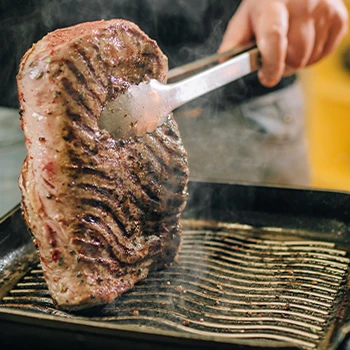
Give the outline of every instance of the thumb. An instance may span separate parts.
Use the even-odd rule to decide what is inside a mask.
[[[225,32],[220,46],[218,50],[219,53],[229,50],[239,45],[246,43],[252,39],[254,35],[249,14],[247,7],[242,4],[234,15],[229,22]]]

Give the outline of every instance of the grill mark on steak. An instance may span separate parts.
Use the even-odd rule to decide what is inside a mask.
[[[157,174],[156,170],[154,166],[155,163],[150,161],[146,161],[141,163],[135,164],[135,162],[131,162],[130,167],[137,167],[140,169],[144,168],[145,170],[144,172],[140,172],[135,178],[134,183],[140,185],[142,190],[153,202],[158,203],[160,200],[160,189],[161,187],[158,182],[159,178]],[[153,157],[153,155],[149,154],[148,157],[149,158]],[[129,153],[134,152],[130,148]],[[146,177],[142,174],[146,172]],[[141,174],[143,177],[141,179]]]
[[[151,198],[154,196],[149,196],[146,191],[143,192],[148,196],[149,200],[140,199],[136,197],[132,191],[126,196],[119,193],[115,193],[115,188],[107,188],[98,186],[95,184],[89,183],[83,182],[85,183],[80,183],[76,184],[76,186],[86,191],[90,191],[92,196],[94,197],[99,195],[104,196],[104,200],[111,200],[118,201],[123,205],[126,199],[130,200],[129,204],[134,206],[140,210],[140,215],[149,211],[149,207],[150,203],[155,201],[159,202],[159,197]],[[126,219],[128,216],[126,212],[127,207],[124,210],[125,204],[123,208]],[[122,183],[119,187],[123,187]]]
[[[150,210],[150,203],[154,208],[154,204],[158,202],[157,206],[161,205],[159,196],[156,192],[160,193],[159,186],[156,182],[152,185],[156,188],[152,190],[154,191],[149,190],[150,186],[148,181],[148,189],[143,183],[141,186],[141,191],[138,190],[138,186],[140,182],[139,178],[136,175],[131,178],[131,174],[128,175],[130,176],[126,176],[124,181],[122,182],[112,178],[111,181],[115,181],[119,182],[119,188],[131,188],[130,192],[127,197],[124,196],[117,198],[112,198],[119,201],[122,214],[119,218],[120,223],[124,224],[124,227],[128,225],[127,222],[128,213],[127,209],[133,208],[137,208],[143,215],[147,214]],[[157,214],[159,217],[159,209],[152,208],[154,212],[152,215],[156,216]],[[88,188],[93,191],[96,189],[96,186],[90,184]],[[110,198],[102,198],[101,201],[107,201],[111,206]],[[80,185],[80,188],[87,188],[86,182]],[[124,203],[126,197],[128,200],[128,204],[126,207]],[[94,181],[96,184],[96,177],[90,181]],[[97,174],[94,170],[91,170],[93,174]],[[140,196],[133,195],[138,192]],[[84,196],[88,195],[84,192]],[[85,169],[82,170],[85,172]],[[104,195],[107,193],[103,193]]]
[[[140,182],[140,184],[142,189],[145,193],[150,199],[151,201],[156,202],[156,203],[160,201],[160,197],[158,193],[159,193],[159,188],[158,186],[158,190],[151,189],[151,188],[146,186],[145,184]],[[155,180],[151,180],[148,185],[155,186],[156,184]]]
[[[140,216],[149,210],[147,206],[141,206],[137,204],[137,199],[130,194],[128,196],[122,193],[115,193],[111,196],[107,194],[93,191],[93,187],[84,186],[84,196],[85,200],[89,199],[103,202],[115,211],[115,215],[117,216],[120,223],[124,227],[126,232],[128,232],[128,236],[134,235],[140,232],[137,225],[135,226],[132,221],[129,220],[130,214],[132,212],[138,211]],[[118,206],[115,205],[116,201],[118,202]]]
[[[109,193],[104,191],[99,191],[96,184],[96,179],[92,179],[91,182],[94,181],[94,183],[86,184],[86,178],[84,183],[77,185],[83,189],[87,189],[94,193],[91,194],[93,198],[98,193],[106,197],[102,200],[108,201],[111,199],[115,201],[118,201],[120,205],[119,209],[123,211],[122,217],[124,218],[123,224],[126,226],[128,221],[128,213],[126,210],[132,211],[138,209],[141,216],[150,211],[150,204],[154,210],[155,203],[159,202],[159,197],[155,197],[151,192],[150,196],[147,190],[147,193],[142,186],[139,192],[138,188],[139,183],[134,180],[130,180],[130,177],[125,177],[127,178],[123,181],[116,179],[111,179],[111,182],[117,183],[117,188],[123,189],[128,187],[130,190],[126,196],[121,192],[125,190],[117,190],[114,187],[114,196],[109,196]],[[137,197],[136,193],[140,192]],[[119,218],[121,221],[123,220]]]
[[[149,146],[150,143],[144,144],[148,155],[140,157],[138,154],[138,163],[133,162],[129,165],[141,168],[141,165],[146,168],[147,178],[142,179],[138,177],[139,182],[142,188],[147,194],[151,198],[155,201],[159,201],[160,188],[158,179],[156,174],[161,173],[170,166],[163,163],[157,156],[162,153],[154,150],[161,150],[167,154],[175,154],[174,149],[174,145],[164,141],[164,137],[162,138],[156,139],[150,135],[146,136],[152,140],[152,147]],[[176,174],[176,178],[183,177],[185,182],[187,178],[186,172],[181,170],[183,163],[180,158],[177,162],[176,157],[172,157],[173,164],[172,165],[172,171]],[[172,182],[165,182],[162,187],[170,191],[179,190],[181,189],[184,183],[174,184],[173,180]],[[136,150],[128,145],[123,146],[127,148],[127,152],[133,155],[133,157],[137,158]],[[154,164],[161,167],[160,169],[154,169]],[[152,161],[153,156],[156,158]],[[137,173],[141,174],[142,172]],[[146,161],[142,160],[146,159]]]
[[[73,119],[72,122],[72,124],[76,127],[74,128],[75,132],[79,132],[79,133],[88,135],[89,139],[96,139],[96,132],[97,130],[92,127],[91,127],[85,123],[80,122],[82,121],[77,121]]]
[[[144,149],[143,153],[145,157],[148,161],[146,161],[147,166],[149,171],[158,177],[165,169],[165,163],[163,159],[159,159],[158,155],[155,152],[154,154],[154,150],[147,142],[143,142],[142,145]],[[143,137],[145,138],[148,136],[146,135]]]
[[[148,203],[149,202],[142,192],[150,199],[155,202],[159,202],[159,197],[157,194],[159,191],[160,186],[158,176],[157,178],[156,174],[157,169],[153,165],[153,169],[152,167],[151,161],[147,160],[141,164],[139,160],[136,162],[129,158],[128,161],[128,165],[125,170],[128,174],[123,178],[123,182],[120,178],[118,182],[122,181],[120,186],[131,189],[130,193],[136,193],[140,194],[141,200],[139,199],[137,204],[142,208],[143,207],[142,203]],[[122,148],[127,154],[131,155],[137,159],[138,149],[136,146],[141,146],[139,145],[132,144],[127,144]],[[84,167],[83,170],[84,172],[88,171],[92,174],[94,174],[96,170],[89,168]],[[114,177],[103,176],[101,172],[97,175],[100,175],[112,181],[116,181]],[[143,180],[142,181],[140,177],[143,173],[147,173],[147,179]],[[134,168],[138,169],[138,174],[129,172]],[[155,181],[154,186],[150,186],[150,180]],[[140,184],[142,191],[139,191],[138,186]],[[163,172],[167,169],[159,169],[160,173],[162,170]],[[148,159],[153,156],[149,153]],[[135,196],[132,197],[136,198]]]
[[[97,129],[93,129],[94,125],[90,125],[87,123],[85,123],[71,119],[70,118],[69,122],[62,126],[62,138],[67,144],[67,149],[81,153],[79,148],[73,146],[76,144],[87,144],[85,148],[92,150],[96,148],[100,140],[96,136]],[[79,140],[76,142],[74,142],[76,137]],[[92,145],[88,145],[89,142]],[[74,128],[71,127],[73,124]],[[68,117],[71,118],[71,116]]]
[[[102,86],[106,89],[108,86],[108,82],[106,83],[101,79],[99,74],[97,74],[95,69],[88,56],[84,51],[83,48],[77,45],[73,46],[75,47],[80,58],[82,59],[86,66],[88,70],[95,82],[96,82]]]
[[[85,164],[80,168],[83,174],[86,175],[90,175],[93,177],[91,181],[91,183],[94,183],[99,186],[106,183],[106,180],[109,180],[110,183],[115,180],[115,178],[110,176],[107,174],[102,170],[101,170],[94,168],[91,167],[86,164]],[[83,178],[86,180],[90,179],[86,176]],[[101,180],[101,182],[98,181]]]
[[[92,237],[101,241],[105,241],[111,249],[110,254],[117,258],[118,262],[122,262],[124,254],[131,254],[132,252],[131,250],[121,243],[117,235],[113,232],[112,228],[99,217],[95,215],[89,214],[82,217],[82,222],[85,222],[85,225],[80,227],[86,235],[86,228],[88,228],[89,237]],[[74,238],[81,239],[80,235]]]
[[[89,232],[89,236],[99,241],[103,241],[107,243],[106,245],[111,248],[110,252],[116,259],[117,257],[118,262],[122,262],[123,256],[128,255],[132,255],[132,250],[123,245],[113,231],[112,228],[99,217],[91,214],[87,214],[81,219],[87,225],[82,229],[90,228]],[[80,239],[82,238],[76,237]]]
[[[109,65],[103,58],[100,53],[100,49],[98,45],[94,44],[93,43],[91,47],[95,50],[95,54],[97,59],[104,67],[104,69],[102,69],[100,73],[103,73],[99,76],[105,76],[105,77],[107,84],[106,83],[107,94],[109,98],[113,97],[115,94],[112,82],[109,75],[110,68],[109,70]]]
[[[87,207],[98,208],[107,213],[110,214],[114,221],[114,222],[117,226],[122,234],[126,237],[130,237],[130,235],[126,230],[124,225],[120,222],[119,218],[111,207],[105,202],[100,201],[95,199],[85,198],[81,198],[80,200],[81,204],[87,206]]]
[[[90,191],[98,195],[103,195],[101,196],[109,197],[113,198],[114,192],[114,188],[106,188],[108,187],[97,186],[96,184],[86,183],[78,183],[76,186],[86,191]]]
[[[81,121],[82,117],[82,115],[78,113],[73,112],[70,108],[66,108],[65,112],[68,117],[73,121],[78,122],[76,121]]]
[[[74,63],[69,60],[64,60],[63,62],[65,63],[68,68],[74,75],[80,84],[91,94],[94,99],[98,100],[99,104],[103,103],[102,102],[99,95],[91,88],[90,87],[85,77],[76,66]]]
[[[151,173],[148,177],[148,181],[144,180],[141,180],[140,177],[135,176],[133,182],[136,185],[140,185],[141,189],[150,200],[153,204],[159,206],[160,198],[160,192],[161,186],[157,183],[157,179],[155,174],[153,174],[153,179]],[[143,207],[141,203],[143,202],[143,198],[136,203],[139,204],[141,209]],[[150,204],[145,201],[145,205]],[[145,209],[144,211],[149,211]]]
[[[142,246],[141,250],[135,246],[127,247],[120,241],[119,237],[115,234],[110,226],[100,218],[97,216],[88,214],[81,220],[86,222],[84,225],[80,227],[80,232],[84,233],[84,236],[80,233],[74,237],[74,242],[80,245],[82,241],[86,247],[89,248],[88,244],[88,240],[94,241],[105,242],[110,249],[107,252],[111,258],[117,259],[116,263],[120,265],[127,263],[130,264],[134,264],[148,256],[148,247],[152,242]],[[86,256],[91,255],[84,252]],[[106,257],[106,253],[102,256]],[[83,253],[80,250],[79,253]],[[101,254],[97,255],[101,257]]]
[[[85,125],[80,128],[80,130],[77,128],[70,128],[67,132],[63,137],[64,140],[69,142],[71,148],[69,149],[71,152],[70,154],[73,160],[78,156],[80,156],[83,152],[91,156],[95,155],[99,152],[99,148],[97,143],[91,130],[92,129]]]
[[[93,265],[97,263],[106,267],[109,272],[110,273],[114,273],[119,271],[120,269],[120,265],[117,265],[112,259],[108,259],[100,257],[96,258],[92,255],[87,255],[86,253],[85,255],[83,251],[79,253],[79,261],[85,261],[83,262],[88,263],[93,267],[91,268],[95,267]],[[119,273],[116,273],[116,276],[120,276],[123,274]],[[95,254],[98,255],[98,249]],[[84,244],[83,241],[82,244]]]
[[[167,151],[174,151],[174,149],[178,148],[179,144],[179,142],[181,142],[180,138],[175,133],[171,131],[171,128],[174,128],[175,126],[171,121],[170,119],[169,122],[169,128],[163,133],[161,133],[159,129],[156,129],[153,138],[163,145],[163,146],[166,150]]]
[[[160,61],[160,56],[155,54],[154,50],[155,44],[156,46],[155,42],[147,42],[149,43],[145,45],[144,50],[147,50],[142,52],[141,51],[141,56],[145,57],[146,56],[149,61],[153,61],[155,67],[158,68],[162,66],[161,62]],[[142,41],[142,37],[141,33],[133,28],[126,28],[126,32],[138,38],[136,39]],[[146,74],[153,73],[152,71],[146,71]]]
[[[109,226],[101,222],[99,218],[93,215],[86,215],[81,219],[85,224],[79,228],[79,232],[72,240],[72,242],[76,247],[79,254],[79,259],[83,258],[90,262],[94,260],[98,261],[100,263],[108,265],[111,270],[115,271],[125,263],[119,259],[124,255],[129,253],[128,249],[120,244],[117,240],[117,236],[115,236]],[[108,231],[108,234],[103,234]]]
[[[76,90],[73,86],[72,82],[66,78],[63,78],[62,80],[62,84],[68,95],[75,101],[80,105],[84,107],[89,116],[93,117],[93,112],[89,106],[87,105],[85,100],[83,94]]]
[[[150,174],[153,174],[155,177],[154,184],[152,181],[150,184],[150,188],[153,192],[157,192],[157,190],[152,188],[154,187],[152,186],[158,186],[159,173],[160,175],[166,169],[166,165],[164,161],[158,157],[158,155],[154,153],[152,148],[150,145],[146,144],[144,145],[145,149],[145,152],[147,156],[150,160],[147,165],[148,165],[148,169],[150,169]]]
[[[146,137],[148,140],[147,145],[159,159],[164,159],[164,155],[166,154],[170,154],[170,158],[169,156],[165,158],[170,162],[168,163],[172,163],[176,162],[177,158],[178,157],[172,157],[176,155],[176,153],[174,149],[174,144],[165,141],[163,137],[156,137],[156,135],[147,134]],[[165,166],[169,166],[169,164],[164,164]]]

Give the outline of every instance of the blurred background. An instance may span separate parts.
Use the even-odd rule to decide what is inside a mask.
[[[321,188],[350,191],[350,76],[350,36],[349,32],[336,52],[321,62],[301,72],[301,76],[306,95],[307,111],[307,128],[312,169],[312,187]],[[350,0],[346,0],[348,11],[350,11]]]

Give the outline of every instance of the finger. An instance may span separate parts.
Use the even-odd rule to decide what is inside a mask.
[[[262,59],[262,66],[258,73],[258,77],[261,83],[266,86],[269,87],[276,85],[280,80],[283,74],[285,67],[285,62],[287,51],[287,39],[289,15],[286,6],[281,2],[271,2],[257,18],[252,17],[253,29],[256,37],[257,45],[260,51]]]
[[[286,64],[291,67],[295,69],[301,68],[306,66],[308,62],[313,51],[316,33],[315,34],[314,20],[310,18],[303,17],[299,18],[294,17],[290,22],[290,25],[288,35],[288,47],[287,51]]]
[[[341,41],[344,37],[348,31],[348,19],[346,15],[340,16],[336,15],[338,16],[333,20],[332,25],[329,31],[329,34],[322,53],[319,59],[320,59],[330,54],[335,51],[335,50],[339,45]]]
[[[320,60],[334,49],[338,45],[340,40],[337,40],[338,35],[342,38],[345,34],[347,30],[347,16],[348,18],[347,10],[342,1],[333,0],[332,2],[328,1],[321,1],[314,11],[313,16],[315,19],[315,26],[316,32],[315,45],[309,61],[308,66]],[[326,47],[327,43],[330,38],[331,44],[329,48]],[[327,50],[331,50],[328,53]]]
[[[251,25],[247,8],[243,3],[238,9],[236,13],[229,22],[224,35],[220,46],[217,52],[223,52],[233,48],[238,45],[245,43],[251,40],[253,36],[252,26]]]
[[[330,18],[328,16],[324,15],[320,15],[315,18],[315,35],[314,46],[312,52],[306,65],[307,66],[315,63],[321,59],[328,39],[330,29],[329,26],[329,22]]]
[[[295,73],[296,69],[291,67],[287,65],[286,65],[283,75],[283,77],[286,77],[291,75]]]

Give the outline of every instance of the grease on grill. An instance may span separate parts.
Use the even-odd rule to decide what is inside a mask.
[[[259,231],[248,226],[220,225],[206,227],[184,220],[183,244],[178,261],[164,270],[155,272],[111,304],[77,313],[66,313],[56,309],[49,294],[39,265],[33,268],[0,303],[2,307],[17,308],[60,315],[69,318],[83,318],[122,325],[139,325],[151,330],[168,330],[220,337],[224,339],[259,339],[288,342],[303,348],[316,348],[327,332],[330,322],[335,314],[337,304],[346,283],[349,261],[345,251],[336,248],[333,243],[317,241],[266,239],[259,235]]]

